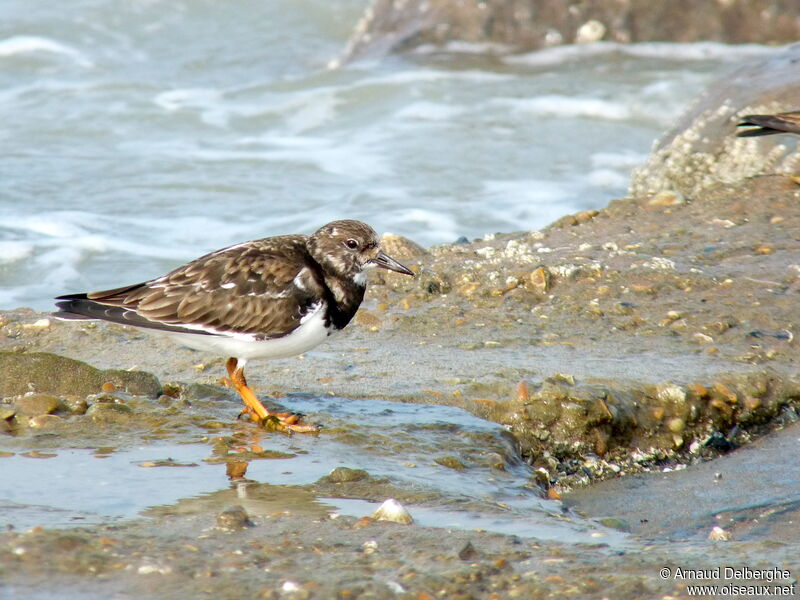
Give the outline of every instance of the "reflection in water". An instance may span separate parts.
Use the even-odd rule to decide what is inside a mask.
[[[246,478],[245,477],[249,462],[243,461],[229,461],[226,465],[226,474],[232,482]]]
[[[3,510],[0,525],[9,524],[22,528],[35,525],[70,526],[74,518],[100,520],[221,511],[233,505],[241,505],[254,518],[268,518],[281,514],[299,514],[322,519],[334,514],[369,516],[386,498],[394,497],[407,507],[418,524],[462,528],[476,528],[565,541],[616,543],[624,538],[589,521],[565,516],[560,503],[543,499],[532,484],[530,469],[519,459],[512,439],[501,426],[478,419],[463,410],[451,407],[298,395],[291,397],[292,407],[313,415],[326,426],[321,436],[291,436],[260,430],[248,424],[235,423],[215,433],[215,437],[169,443],[155,440],[150,445],[116,450],[63,449],[47,460],[34,460],[18,454],[2,459],[3,476],[0,503],[19,510]]]

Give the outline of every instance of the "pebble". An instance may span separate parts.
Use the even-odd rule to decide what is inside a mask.
[[[455,470],[461,471],[467,469],[463,462],[456,457],[452,456],[445,456],[443,457],[439,457],[433,460],[438,464]]]
[[[731,534],[719,526],[713,527],[708,536],[708,539],[714,541],[729,541],[731,538]]]
[[[731,404],[736,404],[738,401],[738,397],[734,391],[733,391],[725,385],[717,381],[713,386],[712,390],[714,394]]]
[[[292,593],[299,592],[302,588],[296,581],[286,580],[281,587],[281,591],[285,593]]]
[[[327,481],[334,483],[340,483],[360,481],[370,478],[367,471],[360,469],[354,469],[346,467],[336,467],[331,471],[327,477]]]
[[[464,561],[473,562],[479,558],[479,554],[472,544],[469,540],[467,543],[458,553],[459,558]]]
[[[63,421],[63,419],[57,415],[47,414],[43,414],[41,415],[37,415],[30,418],[28,423],[29,427],[40,429],[51,427]]]
[[[160,574],[164,575],[172,573],[172,569],[169,565],[160,566],[152,564],[146,564],[141,566],[137,569],[137,573],[141,575]]]
[[[131,415],[133,411],[129,406],[123,404],[111,403],[96,403],[89,407],[85,414],[97,423],[108,423],[121,422],[127,420]]]
[[[759,398],[751,396],[747,396],[744,401],[746,409],[751,410],[756,410],[762,406],[762,400]]]
[[[688,384],[687,388],[690,393],[698,398],[708,397],[709,393],[708,389],[704,385],[697,383]]]
[[[361,545],[365,554],[371,554],[378,550],[378,544],[376,540],[368,540]]]
[[[402,236],[387,233],[381,236],[381,246],[384,251],[391,256],[400,259],[405,259],[428,255],[430,253],[427,250],[415,242]]]
[[[631,528],[629,523],[623,519],[614,517],[606,517],[598,519],[598,522],[604,526],[618,531],[626,532],[630,532]]]
[[[356,313],[355,319],[358,324],[372,329],[372,328],[376,329],[381,327],[382,323],[381,319],[374,314],[365,310],[361,310]]]
[[[471,282],[473,283],[468,283],[457,289],[458,293],[466,297],[470,297],[480,290],[481,284],[477,282]]]
[[[685,197],[679,192],[671,190],[665,190],[656,194],[648,201],[648,205],[659,207],[667,207],[678,206],[686,203]]]
[[[713,337],[698,332],[693,335],[693,339],[696,343],[701,344],[710,344],[714,342]]]
[[[570,386],[574,386],[576,382],[574,375],[557,372],[552,374],[545,379],[548,383],[565,384]]]
[[[541,266],[531,272],[529,279],[530,284],[533,290],[543,294],[550,289],[552,277],[550,271]]]
[[[230,531],[235,531],[254,526],[254,524],[250,519],[248,514],[242,506],[235,505],[227,508],[218,514],[216,518],[217,526],[222,529]]]
[[[33,450],[35,451],[30,451],[22,453],[20,455],[29,458],[45,459],[57,457],[58,455],[55,453],[43,452]]]
[[[62,399],[62,404],[66,410],[73,414],[82,415],[87,412],[89,405],[85,398],[73,396]]]
[[[686,397],[686,394],[684,390],[678,386],[673,384],[659,385],[656,391],[656,398],[663,402],[681,403],[685,401]]]
[[[38,393],[34,393],[23,396],[15,401],[15,407],[18,414],[26,416],[34,416],[48,414],[54,412],[58,407],[58,399],[50,395]]]
[[[390,498],[385,501],[381,505],[371,516],[371,518],[380,521],[389,521],[404,524],[413,524],[413,518],[404,506],[394,499]]]
[[[686,424],[684,420],[680,418],[672,418],[667,421],[667,426],[670,431],[674,433],[680,433],[684,431]]]
[[[576,33],[575,42],[579,44],[590,43],[596,42],[603,39],[607,31],[606,26],[601,22],[595,19],[591,19],[580,26]]]
[[[42,329],[50,327],[51,323],[49,319],[43,318],[36,321],[32,323],[26,323],[22,324],[22,328],[29,329]]]
[[[725,228],[732,228],[736,226],[736,223],[727,219],[723,219],[715,218],[708,222],[709,224]]]

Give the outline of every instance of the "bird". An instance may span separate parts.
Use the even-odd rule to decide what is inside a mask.
[[[753,137],[784,133],[791,133],[800,134],[800,111],[792,111],[774,114],[749,115],[743,116],[737,126],[740,127],[752,127],[749,129],[737,131],[737,137]]]
[[[159,277],[137,284],[101,291],[63,295],[55,298],[58,309],[53,315],[60,320],[101,320],[164,332],[185,346],[226,356],[227,384],[236,389],[245,405],[243,413],[258,424],[292,432],[312,432],[318,429],[316,425],[301,423],[302,415],[267,410],[246,382],[244,368],[249,360],[260,358],[287,358],[307,352],[344,327],[352,320],[364,298],[368,270],[377,267],[414,277],[413,271],[382,251],[377,233],[368,225],[357,220],[337,220],[322,226],[310,235],[294,234],[262,238],[226,247],[202,256]]]

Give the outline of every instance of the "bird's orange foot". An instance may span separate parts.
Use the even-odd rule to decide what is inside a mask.
[[[238,361],[234,358],[229,358],[226,364],[229,377],[225,379],[226,383],[237,390],[243,400],[245,407],[242,414],[247,415],[251,420],[268,429],[287,432],[310,433],[315,433],[319,431],[319,426],[312,424],[299,424],[302,415],[286,412],[275,412],[267,410],[246,383],[242,367],[238,369]]]
[[[301,433],[318,433],[320,430],[320,426],[315,424],[304,424],[299,422],[303,415],[288,412],[276,413],[269,411],[268,416],[262,420],[261,425],[266,428],[285,432],[287,431]]]

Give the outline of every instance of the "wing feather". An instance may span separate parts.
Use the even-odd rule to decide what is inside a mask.
[[[756,127],[756,129],[751,129],[740,131],[737,135],[740,137],[752,137],[782,133],[800,133],[800,111],[787,112],[771,115],[747,115],[742,117],[738,126],[743,127]]]
[[[295,235],[267,238],[233,246],[204,256],[155,280],[132,286],[59,298],[62,318],[93,318],[170,331],[197,331],[198,326],[211,335],[251,334],[259,338],[283,336],[298,327],[302,318],[326,291],[321,274],[306,250],[306,236]]]

